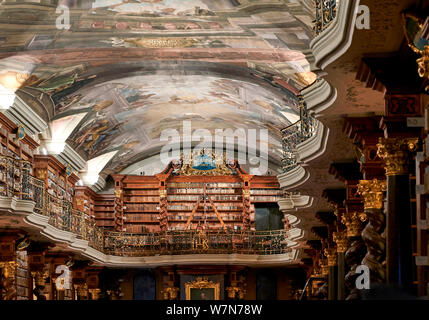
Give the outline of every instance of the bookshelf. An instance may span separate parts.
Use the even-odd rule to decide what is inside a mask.
[[[79,179],[74,173],[67,173],[67,167],[50,155],[47,156],[43,155],[35,155],[34,158],[35,176],[44,181],[47,193],[52,196],[58,199],[73,203],[75,192],[75,185]]]
[[[198,174],[184,174],[171,164],[161,173],[154,176],[120,175],[112,175],[115,182],[115,192],[113,209],[108,212],[113,212],[114,230],[133,233],[159,232],[164,230],[175,231],[203,228],[207,230],[253,230],[255,219],[255,203],[277,203],[282,195],[276,176],[255,176],[247,174],[236,162],[236,166],[229,172],[225,169],[219,175],[215,174],[208,175]]]
[[[24,130],[16,125],[0,113],[0,195],[5,196],[21,196],[25,199],[32,199],[30,184],[30,176],[33,175],[33,165],[32,167],[34,149],[37,147],[37,143],[30,137],[25,134]]]

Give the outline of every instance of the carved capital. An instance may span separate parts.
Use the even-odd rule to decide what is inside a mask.
[[[166,288],[162,291],[164,300],[176,300],[178,297],[179,288],[172,286]]]
[[[360,193],[364,199],[364,209],[380,209],[383,207],[383,203],[384,197],[383,192],[386,191],[386,181],[382,180],[372,179],[374,180],[360,180],[358,187],[358,193]]]
[[[346,212],[342,215],[341,219],[341,222],[346,226],[347,230],[347,237],[354,237],[359,236],[361,232],[362,224],[358,213],[356,212]]]
[[[324,253],[327,258],[328,262],[328,266],[336,266],[337,264],[337,248],[335,247],[329,247],[331,248],[326,248],[324,251]]]
[[[120,198],[122,194],[122,190],[120,189],[116,189],[114,190],[115,196],[116,198]]]
[[[320,264],[321,274],[324,276],[328,275],[329,271],[329,268],[327,260],[322,260]]]
[[[416,152],[418,145],[418,138],[380,138],[377,147],[377,155],[384,161],[385,165],[386,176],[401,175],[405,175],[409,173],[408,166],[409,152]]]
[[[337,253],[343,253],[347,251],[348,247],[348,242],[347,233],[343,231],[344,232],[334,232],[333,235],[333,240],[337,245]]]
[[[3,269],[3,274],[5,278],[14,278],[15,276],[15,272],[17,265],[18,264],[14,261],[10,261],[6,262],[0,262],[0,269]]]
[[[167,196],[167,190],[163,189],[164,190],[159,190],[159,194],[161,199],[166,198]]]

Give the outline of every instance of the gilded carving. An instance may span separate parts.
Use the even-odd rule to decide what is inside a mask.
[[[179,288],[172,286],[165,288],[162,292],[164,300],[176,300],[178,297]]]
[[[359,214],[356,212],[346,212],[342,215],[341,220],[341,222],[346,226],[347,232],[347,237],[355,237],[360,235],[362,226]]]
[[[380,209],[383,207],[383,203],[384,197],[383,192],[386,191],[386,181],[374,179],[372,180],[360,180],[358,187],[358,193],[360,193],[364,199],[364,209]]]
[[[337,248],[335,247],[329,247],[331,248],[326,248],[324,249],[324,253],[327,258],[328,262],[328,266],[336,266],[337,264]]]
[[[380,138],[377,145],[378,149],[377,154],[380,158],[384,160],[386,173],[386,176],[401,175],[405,175],[409,173],[408,168],[409,152],[416,152],[418,145],[418,138]]]
[[[160,198],[166,198],[167,196],[167,190],[163,189],[165,190],[159,190]]]
[[[214,291],[214,299],[212,300],[220,300],[220,283],[218,282],[209,281],[207,278],[198,277],[195,281],[185,283],[186,300],[191,300],[191,290],[194,289],[200,290],[203,289],[213,289]]]
[[[115,196],[116,198],[120,198],[122,194],[122,190],[120,189],[116,189],[114,190]]]
[[[333,241],[336,243],[337,247],[337,253],[342,253],[346,252],[348,247],[348,243],[347,232],[343,231],[344,232],[334,232],[333,235]]]

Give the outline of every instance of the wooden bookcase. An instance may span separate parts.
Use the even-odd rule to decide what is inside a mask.
[[[31,188],[28,187],[30,182],[30,176],[33,175],[33,154],[34,150],[38,145],[33,139],[25,134],[24,130],[16,125],[0,113],[0,195],[7,196],[19,196],[25,193],[26,199],[32,199]],[[24,191],[22,186],[26,186]]]
[[[112,175],[115,182],[115,190],[113,210],[114,215],[113,219],[115,230],[130,233],[160,232],[164,230],[177,231],[192,229],[203,227],[209,230],[217,230],[224,229],[235,230],[254,229],[255,212],[254,203],[277,203],[282,193],[276,177],[272,176],[255,176],[247,174],[240,168],[236,174],[226,175],[188,175],[172,174],[171,165],[160,174],[153,176],[121,175]]]
[[[75,190],[74,207],[75,209],[84,213],[93,219],[96,217],[95,212],[95,200],[97,196],[97,193],[89,187],[85,186],[76,186]]]
[[[61,200],[64,200],[70,203],[73,203],[75,192],[75,185],[79,179],[74,173],[68,175],[66,166],[50,155],[35,155],[34,158],[35,176],[44,181],[46,190],[48,194]]]
[[[94,204],[94,210],[95,220],[98,226],[108,229],[113,231],[114,227],[114,195],[108,194],[96,194],[93,202]]]

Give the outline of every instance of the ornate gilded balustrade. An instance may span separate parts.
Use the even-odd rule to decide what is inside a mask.
[[[297,152],[297,146],[301,143],[314,136],[316,120],[312,116],[308,114],[306,106],[304,101],[300,97],[300,120],[282,130],[283,158],[282,163],[283,171],[287,172],[291,170],[296,167],[299,163],[299,156]]]
[[[164,233],[154,234],[133,234],[113,232],[105,232],[105,252],[113,255],[124,256],[171,255],[198,254],[255,254],[262,255],[283,254],[289,251],[287,244],[288,230],[270,231],[214,231],[188,230],[186,231],[168,231]]]
[[[118,256],[143,256],[199,254],[203,253],[212,254],[251,254],[264,255],[283,254],[290,251],[287,244],[288,230],[268,231],[206,230],[169,231],[157,233],[135,234],[116,232],[111,232],[97,226],[94,220],[87,214],[73,209],[72,203],[54,196],[46,191],[44,182],[30,175],[32,165],[28,162],[0,156],[0,183],[2,187],[0,195],[6,197],[16,197],[22,200],[30,200],[35,202],[34,212],[49,217],[49,224],[60,230],[74,233],[80,238],[88,241],[89,246],[103,253]]]
[[[332,23],[336,17],[337,13],[337,7],[339,0],[315,0],[316,12],[316,17],[314,21],[314,25],[313,29],[316,37]]]

